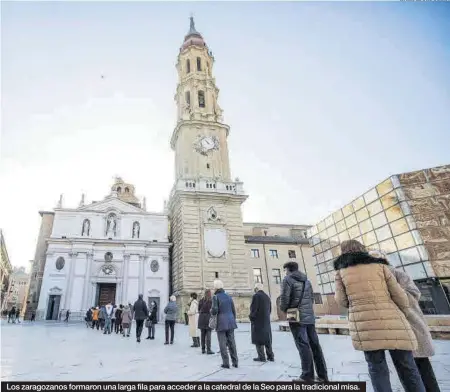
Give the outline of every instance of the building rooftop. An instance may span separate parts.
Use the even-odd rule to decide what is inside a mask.
[[[302,244],[309,245],[308,239],[304,238],[299,238],[284,236],[245,236],[245,243],[279,244]]]

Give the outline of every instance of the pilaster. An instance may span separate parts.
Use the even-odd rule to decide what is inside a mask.
[[[75,268],[75,264],[77,259],[78,253],[76,252],[71,252],[73,253],[69,253],[69,257],[71,258],[70,263],[69,273],[67,277],[66,295],[64,301],[64,309],[70,309],[70,304],[72,295],[73,283],[74,274]]]

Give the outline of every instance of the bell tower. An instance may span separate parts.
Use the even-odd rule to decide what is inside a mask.
[[[236,300],[236,306],[246,312],[248,307],[247,302],[244,298],[251,295],[248,266],[245,265],[245,246],[242,219],[241,206],[248,196],[244,193],[242,181],[231,179],[227,138],[231,128],[223,122],[223,113],[218,103],[219,90],[213,75],[214,58],[203,37],[196,29],[193,17],[191,17],[189,30],[185,37],[177,58],[178,83],[175,96],[177,107],[177,122],[171,138],[171,146],[175,153],[175,183],[171,192],[169,203],[169,210],[173,246],[172,257],[172,289],[183,307],[191,292],[198,292],[211,287],[214,279],[221,279],[224,283],[225,288],[230,294],[238,296],[241,300]]]

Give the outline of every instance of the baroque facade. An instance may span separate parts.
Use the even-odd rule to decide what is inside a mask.
[[[25,271],[25,267],[14,267],[9,280],[8,295],[6,299],[6,309],[11,309],[13,305],[18,309],[23,310],[26,301],[26,297],[28,290],[29,278],[29,274]]]
[[[412,277],[422,294],[420,304],[425,314],[450,314],[450,165],[446,165],[392,176],[313,226],[309,231],[309,236],[314,249],[317,279],[322,294],[332,301],[334,290],[333,260],[341,254],[339,245],[343,240],[356,239],[371,249],[383,251],[392,265],[405,271]]]
[[[8,288],[10,284],[10,277],[13,271],[12,267],[6,247],[6,243],[4,237],[3,232],[0,228],[0,267],[1,289],[1,304],[2,310],[6,308],[6,302],[8,294]]]
[[[148,301],[156,300],[161,313],[168,300],[169,294],[169,259],[168,222],[167,214],[147,212],[145,208],[134,195],[134,187],[117,178],[108,196],[101,201],[85,205],[83,196],[78,208],[72,209],[62,207],[62,199],[55,210],[51,232],[47,239],[46,257],[37,308],[37,319],[56,320],[65,309],[83,316],[87,308],[111,302],[117,304],[133,303],[141,292]]]
[[[180,49],[177,61],[178,83],[175,96],[177,107],[177,123],[171,138],[171,146],[175,153],[175,183],[170,195],[169,208],[173,246],[172,255],[172,286],[181,308],[185,308],[190,292],[198,292],[211,287],[214,279],[219,278],[223,281],[227,291],[234,296],[239,318],[247,318],[249,301],[252,291],[249,279],[249,267],[246,262],[246,249],[241,209],[241,205],[247,198],[242,183],[237,178],[233,181],[231,177],[227,139],[231,128],[223,122],[222,111],[218,103],[219,90],[213,76],[213,68],[214,58],[200,33],[196,29],[191,16],[190,29]]]

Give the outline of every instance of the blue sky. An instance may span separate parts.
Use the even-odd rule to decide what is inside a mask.
[[[23,266],[33,258],[40,220],[38,210],[53,208],[62,192],[67,207],[76,207],[83,191],[89,201],[102,199],[108,192],[115,174],[135,184],[138,195],[146,196],[149,210],[160,211],[174,181],[174,157],[168,143],[175,123],[176,55],[189,26],[189,14],[194,13],[197,26],[216,57],[214,70],[225,120],[231,127],[229,142],[232,173],[243,181],[250,196],[243,208],[245,221],[312,224],[392,174],[450,163],[450,3],[375,2],[241,2],[154,3],[150,2],[2,2],[2,107],[1,178],[3,191],[0,218],[12,263]]]

